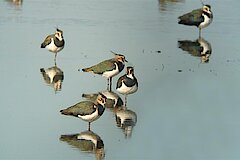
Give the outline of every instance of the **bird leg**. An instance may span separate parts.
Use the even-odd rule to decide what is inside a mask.
[[[110,77],[110,85],[109,89],[110,87],[109,91],[113,90],[112,89],[112,77]]]
[[[110,91],[112,90],[112,77],[111,77],[107,79],[108,83],[107,86],[107,90]]]
[[[56,61],[57,53],[56,51],[54,58],[54,64],[56,67]]]
[[[107,80],[107,90],[109,91],[110,90],[109,87],[109,77]]]

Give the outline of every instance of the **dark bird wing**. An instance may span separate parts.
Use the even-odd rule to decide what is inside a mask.
[[[135,85],[136,83],[138,86],[137,80],[135,78],[133,79],[130,78],[125,75],[124,75],[118,79],[117,83],[117,87],[115,88],[120,88],[122,85],[122,81],[127,87],[131,87]]]
[[[197,56],[197,57],[201,56],[201,53],[203,49],[198,41],[182,40],[184,41],[178,41],[178,44],[179,48],[180,48],[184,51],[186,51],[192,55],[193,56]]]
[[[125,78],[128,78],[126,77],[128,76],[124,75],[122,76],[118,79],[116,89],[121,87],[122,85],[122,80],[123,82]]]
[[[74,134],[70,135],[61,135],[60,140],[66,142],[70,145],[76,148],[78,148],[82,151],[93,151],[94,147],[95,147],[93,143],[89,140],[79,140],[78,137],[80,134]]]
[[[204,19],[202,15],[202,11],[203,13],[202,9],[198,9],[194,10],[191,12],[185,14],[179,17],[178,16],[179,22],[177,23],[181,24],[190,25],[199,26],[200,23],[204,21]]]
[[[88,68],[81,69],[85,72],[92,72],[96,74],[102,74],[107,71],[110,71],[116,68],[115,63],[116,63],[115,59],[108,59],[110,60],[106,60],[95,65]]]
[[[51,43],[51,39],[52,37],[53,39],[54,35],[50,35],[46,37],[44,41],[41,45],[41,48],[44,48]]]
[[[66,109],[61,110],[60,112],[65,115],[72,115],[77,117],[78,115],[85,116],[83,115],[88,115],[92,113],[97,109],[95,108],[94,107],[95,104],[93,102],[87,101],[83,101],[81,102],[80,102]]]
[[[44,68],[41,68],[40,71],[41,72],[45,82],[48,84],[52,83],[50,81],[50,79],[48,75],[47,75]]]
[[[137,80],[135,78],[133,79],[126,77],[128,78],[125,78],[123,82],[124,82],[127,87],[131,87],[135,85],[136,83],[137,85]]]

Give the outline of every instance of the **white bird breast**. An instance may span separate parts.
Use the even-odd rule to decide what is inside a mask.
[[[212,19],[208,17],[208,16],[203,14],[204,18],[204,22],[201,23],[199,27],[200,28],[202,29],[203,28],[207,27],[212,21]]]
[[[118,92],[122,94],[127,94],[125,95],[130,94],[131,94],[137,91],[138,88],[136,84],[135,85],[131,87],[127,87],[123,82],[121,87],[117,89]]]
[[[62,47],[57,47],[54,43],[53,37],[52,39],[51,37],[51,43],[45,47],[50,51],[53,52],[57,53],[55,52],[58,52],[60,51],[64,48]]]
[[[92,122],[99,118],[98,112],[97,108],[96,110],[93,114],[89,115],[83,115],[85,116],[78,115],[79,118],[83,119],[83,120],[88,122]]]
[[[104,77],[109,78],[114,76],[118,74],[119,72],[119,70],[117,65],[115,62],[115,65],[116,69],[111,71],[104,72],[102,75]]]

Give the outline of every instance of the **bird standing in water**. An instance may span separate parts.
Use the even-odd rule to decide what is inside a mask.
[[[41,44],[41,48],[46,48],[51,52],[55,53],[55,61],[56,63],[56,59],[57,53],[61,51],[64,47],[65,42],[63,36],[63,31],[57,28],[55,33],[51,35],[48,35],[45,39],[43,43]]]
[[[125,63],[125,62],[129,62],[125,59],[125,56],[121,54],[118,54],[114,53],[115,57],[111,59],[106,60],[99,63],[90,67],[82,69],[83,72],[93,72],[91,73],[102,75],[102,76],[107,78],[108,80],[108,87],[107,87],[109,91],[111,91],[112,81],[112,77],[118,74],[124,69]]]
[[[116,90],[120,93],[124,95],[125,95],[125,105],[126,107],[126,103],[127,101],[126,96],[129,94],[135,93],[138,89],[138,82],[135,76],[134,75],[134,68],[129,66],[128,68],[127,66],[127,73],[119,78],[117,82]]]
[[[88,130],[90,130],[90,123],[98,119],[104,112],[105,109],[106,97],[102,94],[100,92],[95,102],[89,101],[82,101],[72,106],[65,109],[59,111],[64,115],[67,115],[76,117],[80,118],[85,121],[87,121],[89,125],[88,126]]]
[[[206,27],[211,23],[213,19],[213,15],[211,10],[211,6],[209,5],[203,5],[203,7],[199,9],[194,10],[191,12],[185,14],[179,17],[178,16],[179,22],[177,23],[191,26],[195,26],[199,28],[199,37],[201,37],[201,30]]]

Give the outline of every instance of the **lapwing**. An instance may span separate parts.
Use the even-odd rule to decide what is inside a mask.
[[[121,107],[123,104],[123,102],[120,96],[116,93],[112,91],[105,90],[103,91],[102,91],[98,93],[92,93],[82,94],[82,97],[87,99],[88,100],[95,101],[99,93],[103,94],[107,99],[106,102],[105,107],[108,108]]]
[[[64,47],[65,43],[63,36],[63,31],[57,28],[55,33],[51,35],[48,35],[45,39],[43,43],[41,44],[41,48],[46,48],[51,52],[55,53],[55,60],[56,62],[56,57],[57,53],[61,51]]]
[[[100,136],[95,133],[91,131],[83,131],[85,132],[77,133],[78,134],[61,135],[60,140],[64,142],[66,142],[73,147],[79,149],[83,152],[93,153],[96,155],[96,159],[98,160],[102,160],[104,157],[105,156],[104,145],[103,141]]]
[[[198,38],[198,39],[194,41],[186,40],[178,41],[178,45],[182,50],[186,51],[192,55],[193,56],[202,58],[201,59],[201,63],[208,63],[209,61],[209,59],[212,53],[212,48],[210,43],[209,42],[202,38]]]
[[[56,66],[52,66],[54,67],[51,67],[47,69],[41,68],[40,71],[42,74],[43,78],[46,83],[47,84],[53,87],[55,92],[60,91],[62,87],[62,83],[64,79],[64,74],[62,70]]]
[[[107,78],[108,80],[108,85],[107,89],[111,91],[112,81],[112,77],[116,76],[118,74],[124,69],[125,63],[125,62],[129,62],[125,59],[125,56],[121,54],[119,54],[112,52],[115,56],[114,58],[103,61],[97,64],[87,68],[83,68],[82,71],[85,72],[91,72],[95,74],[102,75],[102,76]]]
[[[128,66],[127,69],[127,73],[119,78],[117,82],[116,90],[120,93],[124,95],[125,95],[125,105],[126,107],[126,103],[127,101],[126,96],[129,94],[135,93],[138,89],[138,82],[134,74],[134,68],[130,66]]]
[[[211,6],[209,5],[203,5],[203,7],[199,9],[196,9],[191,12],[185,14],[177,18],[179,19],[178,23],[181,24],[192,26],[195,26],[199,28],[199,38],[201,35],[201,30],[206,27],[211,23],[213,19],[213,15],[211,10]]]
[[[105,109],[106,97],[102,94],[100,92],[95,102],[89,101],[82,101],[72,106],[67,108],[60,111],[63,115],[67,115],[77,117],[82,119],[83,120],[88,122],[88,130],[90,130],[90,123],[98,119],[104,112]]]

